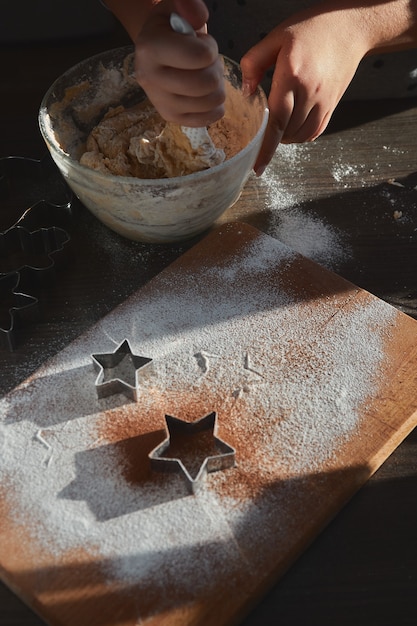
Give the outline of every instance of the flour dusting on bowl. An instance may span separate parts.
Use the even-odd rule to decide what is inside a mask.
[[[112,174],[81,165],[79,159],[86,149],[87,138],[94,127],[112,107],[132,107],[143,101],[145,94],[134,80],[131,47],[109,51],[82,62],[69,70],[53,84],[43,99],[39,115],[40,128],[52,156],[69,185],[87,208],[102,222],[123,236],[141,241],[162,243],[180,241],[195,236],[208,228],[237,200],[254,164],[262,142],[268,117],[267,100],[261,88],[248,98],[243,96],[241,90],[241,77],[239,65],[224,57],[226,89],[225,117],[235,120],[239,150],[220,164],[208,169],[181,176],[154,179]]]

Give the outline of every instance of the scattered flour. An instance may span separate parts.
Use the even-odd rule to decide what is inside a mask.
[[[384,354],[385,328],[394,322],[396,311],[371,296],[355,304],[355,292],[332,293],[318,302],[293,290],[293,284],[287,275],[297,257],[293,251],[264,234],[229,254],[226,227],[217,241],[223,256],[205,260],[206,265],[165,271],[0,402],[0,473],[12,482],[14,519],[26,530],[28,559],[33,542],[60,564],[72,549],[81,548],[99,556],[105,584],[140,589],[137,622],[148,617],[143,594],[154,594],[157,610],[169,609],[170,593],[188,603],[198,596],[212,597],[231,592],[248,594],[300,540],[301,515],[313,521],[320,513],[308,480],[337,468],[337,450],[354,436],[360,436],[361,410],[377,391]],[[148,475],[133,483],[124,478],[126,440],[148,436],[163,427],[165,413],[193,420],[216,409],[222,438],[237,449],[238,468],[210,475],[202,491],[186,498],[179,477],[169,475],[157,480]],[[138,403],[127,403],[117,395],[99,401],[94,386],[95,374],[90,354],[114,350],[124,336],[128,338],[134,353],[153,357],[154,377],[143,383]],[[338,496],[330,491],[322,495],[327,500]]]
[[[349,182],[353,179],[357,179],[359,175],[364,169],[365,165],[360,165],[344,164],[340,163],[334,165],[332,169],[332,175],[334,179],[338,182],[342,182],[346,180]],[[345,185],[348,186],[348,183]]]
[[[341,233],[332,225],[327,224],[307,208],[301,208],[301,204],[296,194],[283,188],[276,176],[267,172],[264,175],[261,182],[267,189],[266,205],[270,212],[271,220],[269,227],[269,233],[297,252],[332,270],[338,269],[350,256],[350,251],[343,241]]]

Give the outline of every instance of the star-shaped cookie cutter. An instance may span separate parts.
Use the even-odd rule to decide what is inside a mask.
[[[186,481],[189,491],[193,494],[199,489],[206,474],[213,472],[227,469],[235,466],[235,449],[217,436],[217,412],[212,412],[193,422],[188,422],[170,415],[165,414],[167,437],[148,454],[152,469],[159,471],[180,473]],[[198,454],[195,444],[200,437],[200,447],[203,453],[200,459],[197,458]],[[190,462],[194,467],[193,475],[189,470]],[[201,445],[201,437],[205,437],[202,447]]]
[[[99,399],[118,393],[122,393],[134,401],[137,401],[138,397],[139,376],[144,374],[143,370],[148,369],[153,359],[133,354],[128,340],[124,339],[113,353],[91,354],[95,369],[99,372],[98,373],[95,383],[97,394]]]

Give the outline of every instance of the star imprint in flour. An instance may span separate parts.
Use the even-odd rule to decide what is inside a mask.
[[[216,412],[213,412],[193,422],[188,422],[169,415],[165,415],[167,436],[160,444],[149,453],[151,467],[157,471],[178,472],[183,475],[191,492],[195,492],[199,486],[203,477],[208,473],[229,468],[235,466],[235,449],[216,436],[217,416]]]
[[[95,384],[99,399],[118,393],[123,393],[134,401],[138,400],[138,376],[151,362],[153,359],[133,354],[129,343],[126,338],[117,348],[113,353],[92,354],[93,364],[98,372]]]

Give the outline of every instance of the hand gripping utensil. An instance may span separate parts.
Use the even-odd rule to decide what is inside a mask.
[[[197,151],[202,162],[206,163],[208,167],[220,164],[224,161],[225,157],[224,151],[215,147],[206,127],[200,127],[196,128],[192,127],[181,126],[181,130],[188,138],[193,149]],[[170,18],[170,23],[171,27],[175,32],[196,37],[196,33],[190,24],[183,18],[176,13],[171,13]]]

